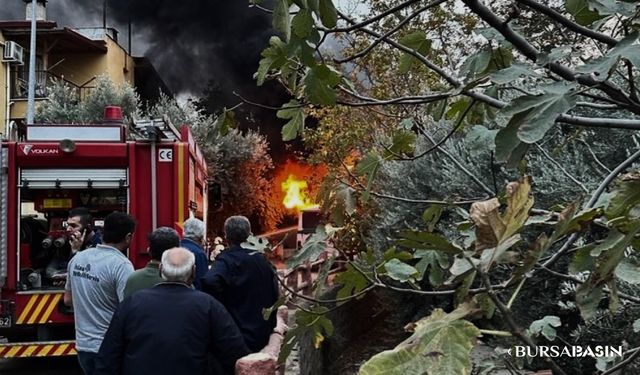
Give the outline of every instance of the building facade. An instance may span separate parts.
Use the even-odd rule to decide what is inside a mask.
[[[56,22],[46,20],[46,1],[38,0],[37,18],[36,71],[35,97],[37,106],[39,101],[46,100],[49,86],[56,80],[62,80],[77,93],[78,100],[84,99],[94,86],[99,75],[107,75],[116,86],[126,83],[134,87],[144,84],[140,93],[143,99],[151,99],[161,91],[168,93],[166,86],[146,58],[142,57],[135,58],[119,43],[117,30],[110,28],[78,28],[58,27]],[[10,50],[23,50],[22,55],[16,53],[15,58],[3,58],[0,77],[0,117],[4,136],[9,137],[15,132],[14,127],[24,124],[26,118],[29,68],[30,22],[30,1],[26,7],[26,19],[15,21],[0,21],[0,41],[5,57]],[[136,74],[146,77],[144,82],[136,81]],[[148,86],[151,79],[153,88]]]

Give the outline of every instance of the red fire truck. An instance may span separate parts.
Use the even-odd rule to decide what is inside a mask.
[[[120,108],[108,107],[105,111],[105,123],[100,125],[28,125],[20,141],[2,141],[0,164],[0,358],[75,355],[73,312],[62,303],[65,273],[50,274],[47,269],[48,262],[57,254],[70,254],[63,234],[69,209],[80,206],[90,210],[94,219],[93,227],[99,230],[105,216],[116,210],[128,212],[136,218],[137,226],[133,241],[127,255],[137,269],[148,262],[146,235],[159,225],[180,229],[181,222],[190,217],[206,218],[207,196],[207,170],[204,158],[187,125],[178,130],[167,120],[140,121],[124,126]]]

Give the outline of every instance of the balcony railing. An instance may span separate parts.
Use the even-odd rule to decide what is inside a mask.
[[[81,86],[80,86],[48,71],[38,70],[36,73],[35,98],[43,99],[48,97],[50,89],[51,89],[56,81],[62,81],[70,88],[78,100],[82,100],[86,98],[89,93],[94,87],[87,85],[94,81],[92,79]],[[28,71],[21,69],[19,70],[11,70],[11,99],[26,99],[28,96]]]

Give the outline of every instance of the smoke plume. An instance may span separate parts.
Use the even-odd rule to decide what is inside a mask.
[[[240,102],[234,92],[252,101],[272,106],[278,106],[287,101],[287,95],[276,84],[267,84],[263,87],[256,87],[253,75],[257,69],[260,53],[267,44],[269,36],[273,34],[270,15],[256,8],[250,8],[247,0],[107,0],[107,26],[120,29],[120,44],[126,48],[128,43],[127,26],[130,20],[132,25],[132,51],[134,55],[143,55],[149,58],[174,94],[185,94],[203,97],[202,102],[210,112],[215,113],[224,107],[230,107]],[[102,26],[103,0],[50,0],[47,4],[48,19],[56,21],[62,26],[81,27]],[[245,105],[238,112],[238,119],[242,128],[258,129],[268,137],[276,164],[286,159],[280,133],[282,122],[275,117],[275,112]],[[2,0],[11,2],[0,11],[0,19],[24,19],[24,2],[20,0]]]

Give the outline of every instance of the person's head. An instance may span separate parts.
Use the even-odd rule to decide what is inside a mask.
[[[88,235],[92,230],[92,217],[88,209],[84,207],[77,207],[70,210],[68,215],[66,231],[69,233],[77,232],[82,233],[86,229]]]
[[[180,239],[178,233],[174,229],[166,227],[160,227],[149,233],[148,237],[149,251],[152,259],[160,261],[163,253],[167,250],[179,246]]]
[[[103,232],[103,243],[117,248],[122,251],[126,250],[130,245],[136,224],[135,220],[129,215],[123,212],[115,211],[107,216],[104,221]]]
[[[195,257],[193,253],[185,248],[176,247],[165,251],[162,255],[160,267],[160,272],[162,277],[165,281],[176,282],[181,282],[187,284],[191,284],[195,273]]]
[[[239,245],[246,241],[251,234],[251,226],[249,220],[244,216],[232,216],[227,218],[224,224],[225,237],[230,245]]]
[[[204,222],[196,218],[191,218],[186,220],[183,224],[183,234],[184,238],[187,238],[199,243],[202,243],[205,236],[205,227]]]

